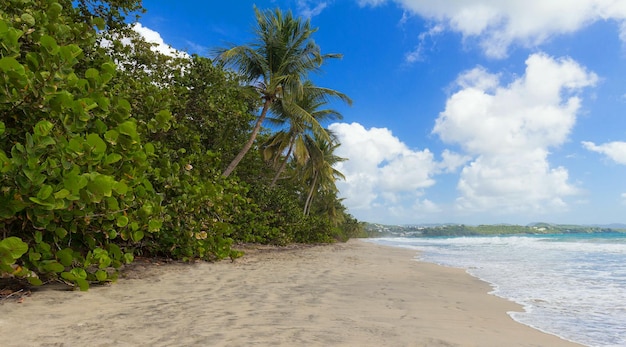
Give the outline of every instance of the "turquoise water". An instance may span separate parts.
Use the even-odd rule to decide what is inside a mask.
[[[466,269],[468,273],[492,284],[493,294],[516,302],[524,306],[524,312],[513,312],[509,313],[516,321],[575,342],[594,347],[626,346],[626,234],[616,233],[598,233],[594,234],[567,234],[475,237],[397,238],[371,239],[375,243],[418,250],[417,258],[424,261]]]

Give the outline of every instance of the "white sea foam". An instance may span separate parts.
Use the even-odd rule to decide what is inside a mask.
[[[549,333],[590,346],[626,346],[626,266],[626,238],[613,234],[588,234],[582,235],[516,236],[433,238],[382,238],[372,240],[377,243],[419,250],[418,259],[447,266],[463,268],[473,275],[494,285],[494,294],[514,301],[524,306],[525,311],[509,313],[515,320]]]

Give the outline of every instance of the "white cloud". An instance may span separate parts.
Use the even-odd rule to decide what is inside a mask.
[[[424,52],[427,48],[427,42],[432,41],[438,35],[442,33],[446,29],[441,25],[434,25],[427,31],[422,33],[418,36],[419,42],[415,49],[407,54],[406,53],[405,61],[408,63],[413,63],[425,60],[423,59]],[[403,23],[406,19],[406,14],[401,21]]]
[[[484,67],[478,67],[471,70],[467,71],[458,77],[455,82],[459,87],[464,88],[475,88],[480,90],[489,91],[493,90],[499,86],[499,77],[501,76],[489,73]]]
[[[442,162],[438,164],[442,172],[454,172],[460,167],[461,167],[472,158],[466,155],[461,155],[450,151],[446,149],[442,153]]]
[[[626,43],[626,2],[613,0],[468,0],[461,1],[453,0],[392,0],[400,5],[404,10],[433,21],[461,34],[466,38],[477,38],[486,55],[497,58],[506,57],[509,46],[515,43],[527,47],[533,47],[541,44],[556,35],[575,32],[596,21],[615,20],[619,26],[621,40]],[[389,1],[385,0],[357,0],[361,6],[377,6]]]
[[[308,0],[298,0],[297,3],[298,12],[302,17],[307,18],[311,18],[320,14],[329,4],[325,1],[319,2],[313,6],[309,4],[312,1]]]
[[[577,94],[582,88],[595,85],[598,77],[570,59],[554,59],[542,54],[533,54],[527,60],[525,74],[507,85],[501,84],[499,75],[492,74],[480,67],[461,74],[457,80],[459,90],[448,98],[444,112],[440,113],[433,130],[446,143],[457,144],[475,159],[463,168],[457,188],[461,195],[457,201],[457,207],[466,211],[537,212],[566,208],[564,198],[576,194],[578,189],[568,182],[568,171],[562,167],[551,168],[548,161],[549,149],[560,146],[566,141],[575,122],[581,101]]]
[[[135,23],[133,26],[133,30],[140,34],[147,42],[155,44],[152,50],[172,57],[189,58],[189,55],[187,53],[179,51],[166,44],[161,36],[158,32],[143,26],[141,23]]]
[[[583,141],[582,143],[584,147],[588,150],[599,153],[603,154],[612,160],[619,164],[626,165],[626,142],[622,142],[618,141],[606,143],[601,145],[597,145],[592,142]]]
[[[423,190],[434,185],[433,175],[443,172],[451,172],[467,161],[466,157],[447,151],[442,154],[443,161],[437,162],[432,152],[427,149],[421,150],[410,149],[387,129],[383,128],[366,129],[358,123],[333,123],[329,128],[338,136],[341,146],[337,149],[336,154],[349,160],[338,164],[336,168],[345,175],[346,180],[337,183],[345,204],[352,213],[363,219],[372,220],[380,211],[399,219],[408,220],[417,215],[437,211],[438,207],[433,202],[423,198]],[[389,216],[384,219],[390,221]]]
[[[360,6],[377,6],[383,4],[387,2],[387,0],[359,0],[357,1]]]

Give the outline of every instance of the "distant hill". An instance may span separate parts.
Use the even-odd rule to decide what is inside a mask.
[[[364,228],[367,234],[371,237],[375,237],[390,236],[395,237],[453,236],[497,235],[526,234],[576,233],[620,232],[626,232],[626,224],[588,225],[567,225],[544,223],[534,223],[524,226],[507,224],[485,225],[472,226],[461,224],[435,224],[413,225],[388,225],[373,223],[365,223]]]
[[[536,223],[532,223],[527,226],[542,227],[540,226],[547,227],[555,227],[559,228],[568,227],[578,228],[583,227],[599,228],[610,229],[619,229],[626,230],[626,224],[622,223],[599,224],[586,224],[580,225],[572,224],[574,225],[559,224],[540,222]]]
[[[620,223],[611,223],[613,224],[601,225],[597,225],[600,226],[607,227],[613,229],[622,229],[626,230],[626,224]]]

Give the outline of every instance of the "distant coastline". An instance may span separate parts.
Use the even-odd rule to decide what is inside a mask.
[[[534,223],[527,225],[495,224],[496,225],[479,225],[475,226],[462,224],[452,224],[398,225],[389,225],[374,223],[364,223],[364,229],[369,237],[423,237],[446,236],[470,236],[493,235],[537,234],[583,233],[626,233],[626,224],[588,225],[553,224],[547,223]]]

